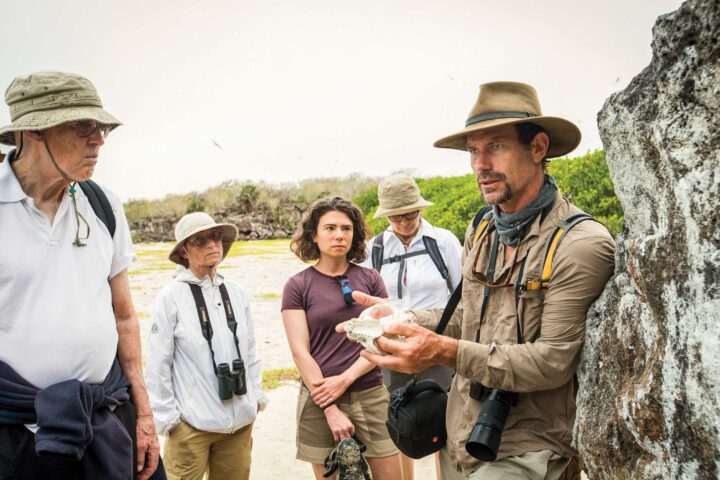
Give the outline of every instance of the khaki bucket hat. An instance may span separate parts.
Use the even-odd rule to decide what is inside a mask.
[[[94,120],[113,129],[122,123],[104,109],[99,96],[93,84],[85,78],[75,74],[51,71],[44,71],[16,77],[7,89],[5,95],[5,101],[10,110],[11,125],[0,128],[0,144],[15,145],[13,132],[28,130],[42,130],[66,123],[81,120]]]
[[[414,179],[410,176],[406,174],[396,174],[385,178],[378,184],[378,192],[379,206],[373,217],[375,219],[392,215],[399,215],[422,209],[434,204],[426,200],[421,196],[420,191]]]
[[[176,244],[169,254],[169,260],[180,265],[187,266],[187,261],[181,257],[178,251],[185,241],[193,235],[200,232],[216,228],[221,228],[223,232],[223,251],[222,260],[226,257],[238,235],[238,230],[235,225],[227,223],[216,223],[210,215],[204,212],[194,212],[183,216],[178,222],[175,228],[175,234]]]
[[[562,118],[543,115],[536,90],[528,84],[516,82],[493,82],[480,85],[479,95],[475,104],[469,114],[463,130],[434,142],[434,147],[466,150],[467,134],[487,130],[498,126],[522,123],[532,123],[544,128],[550,139],[550,143],[547,158],[558,157],[567,154],[576,148],[580,142],[581,134],[577,126],[571,122]]]

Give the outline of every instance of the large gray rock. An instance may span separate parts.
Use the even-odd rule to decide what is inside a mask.
[[[625,212],[625,230],[617,240],[616,275],[588,315],[586,343],[581,364],[576,437],[590,479],[650,479],[718,478],[720,474],[720,292],[718,284],[720,269],[720,224],[718,212],[720,169],[720,0],[688,0],[675,12],[659,18],[654,29],[652,62],[625,90],[610,96],[599,115],[600,130],[614,185]]]

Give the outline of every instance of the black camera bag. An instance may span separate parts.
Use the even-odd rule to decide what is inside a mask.
[[[418,459],[440,450],[446,443],[447,435],[445,422],[446,414],[447,391],[434,380],[425,380],[417,381],[414,376],[407,384],[391,393],[386,424],[391,438],[400,451],[405,455],[411,458]]]

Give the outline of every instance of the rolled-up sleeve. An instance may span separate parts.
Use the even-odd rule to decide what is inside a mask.
[[[586,314],[592,302],[599,296],[613,271],[614,263],[614,242],[608,234],[594,237],[586,237],[575,240],[569,235],[558,249],[553,267],[553,273],[542,303],[540,335],[534,342],[519,344],[496,344],[484,345],[464,340],[460,342],[456,368],[459,374],[479,381],[487,386],[517,392],[542,391],[560,387],[569,381],[576,370],[584,337]]]

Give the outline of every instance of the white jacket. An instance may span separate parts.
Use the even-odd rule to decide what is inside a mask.
[[[248,299],[243,288],[231,282],[225,282],[222,275],[216,274],[214,284],[208,276],[199,281],[189,269],[183,271],[159,293],[154,305],[147,349],[145,376],[157,430],[167,436],[183,420],[199,430],[222,433],[231,433],[253,422],[268,401],[261,389],[261,363],[256,357],[254,331],[250,315]],[[207,307],[213,332],[212,342],[216,365],[225,362],[231,365],[237,354],[232,333],[228,327],[218,285],[224,282],[227,288],[236,318],[239,345],[246,372],[247,394],[223,401],[218,397],[218,382],[213,369],[210,350],[201,330],[196,307],[188,283],[200,284]]]

